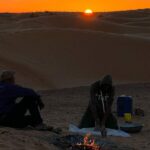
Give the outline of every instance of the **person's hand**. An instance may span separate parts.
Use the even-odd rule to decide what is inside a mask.
[[[40,98],[38,101],[38,105],[40,109],[40,110],[44,108],[44,104]]]
[[[106,126],[102,126],[100,130],[101,132],[102,137],[106,137],[107,135],[107,131],[105,127]]]
[[[101,131],[100,125],[96,125],[94,129],[94,131]]]

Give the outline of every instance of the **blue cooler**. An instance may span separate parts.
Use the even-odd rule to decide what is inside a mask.
[[[123,117],[124,115],[124,113],[131,113],[132,115],[133,109],[133,101],[131,96],[119,96],[117,100],[117,113],[119,117]]]

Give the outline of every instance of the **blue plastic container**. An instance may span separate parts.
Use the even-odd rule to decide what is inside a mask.
[[[131,96],[119,96],[117,100],[117,113],[119,117],[123,117],[124,115],[124,113],[131,113],[132,115],[133,111],[133,101]]]

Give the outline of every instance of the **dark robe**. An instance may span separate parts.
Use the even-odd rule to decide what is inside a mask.
[[[95,122],[98,118],[100,122],[100,127],[103,123],[104,120],[105,124],[105,127],[114,129],[118,129],[117,121],[116,119],[111,112],[111,107],[113,103],[114,99],[114,91],[115,91],[113,86],[112,85],[112,80],[111,76],[108,75],[104,77],[103,80],[99,80],[94,83],[91,85],[90,94],[90,100],[88,106],[84,115],[83,116],[79,125],[79,128],[82,128],[95,127]]]

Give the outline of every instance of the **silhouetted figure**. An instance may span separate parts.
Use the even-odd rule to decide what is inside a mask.
[[[110,75],[106,75],[102,80],[97,81],[91,85],[90,94],[90,99],[88,107],[79,125],[79,128],[82,128],[95,127],[95,130],[100,130],[102,134],[102,136],[106,136],[106,128],[118,129],[118,126],[116,118],[113,115],[111,111],[111,107],[113,103],[114,99],[114,87],[112,84],[112,78]]]
[[[46,130],[47,128],[48,127],[44,124],[40,114],[39,109],[45,108],[44,107],[44,105],[39,95],[33,90],[29,88],[25,88],[15,84],[15,81],[14,72],[10,71],[3,71],[0,76],[0,125],[12,127],[17,128],[23,128],[29,125],[37,129],[42,130]],[[28,115],[26,115],[26,112],[29,111]]]

